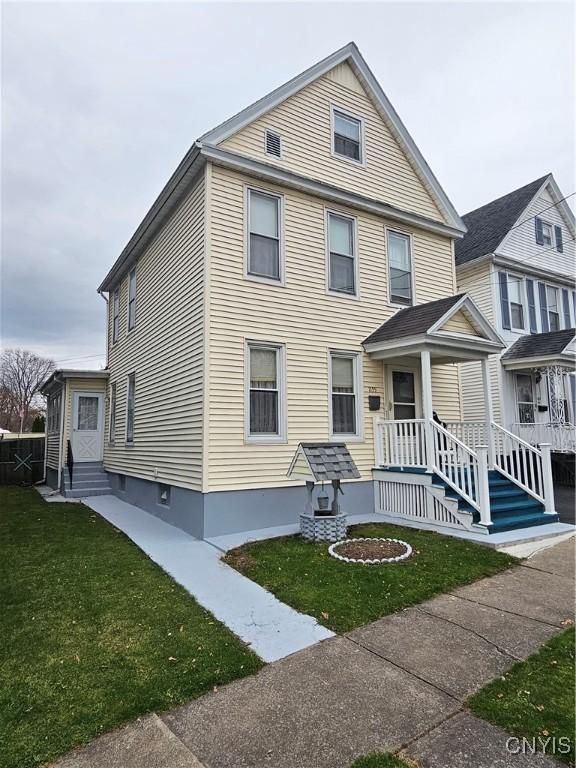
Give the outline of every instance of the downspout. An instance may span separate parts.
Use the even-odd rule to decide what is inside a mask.
[[[106,330],[106,363],[105,368],[108,369],[109,363],[109,300],[103,293],[99,288],[97,292],[100,297],[105,301],[106,305],[106,322],[105,326]]]

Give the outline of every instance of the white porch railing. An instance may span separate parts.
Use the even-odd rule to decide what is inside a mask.
[[[554,505],[550,451],[550,444],[542,443],[539,450],[521,438],[492,421],[491,426],[494,440],[495,466],[502,474],[535,498],[544,504],[547,512],[554,512]]]
[[[485,421],[459,421],[457,422],[452,421],[445,422],[447,430],[475,452],[479,446],[485,446],[489,443]]]
[[[576,452],[576,426],[568,423],[564,424],[540,423],[513,423],[510,431],[517,435],[531,445],[538,445],[542,443],[550,443],[552,450],[560,452]]]
[[[472,506],[481,513],[481,517],[487,518],[490,523],[490,508],[488,491],[487,470],[486,461],[483,469],[486,476],[486,483],[482,483],[478,454],[467,446],[460,440],[435,421],[432,421],[434,451],[433,470],[451,487],[455,490]]]
[[[376,417],[374,424],[375,454],[377,466],[389,466],[427,468],[426,444],[424,429],[425,419],[385,421]]]

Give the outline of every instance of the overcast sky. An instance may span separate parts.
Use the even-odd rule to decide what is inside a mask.
[[[565,195],[574,191],[574,9],[570,3],[284,3],[131,3],[3,3],[2,45],[2,339],[4,346],[23,346],[49,356],[65,367],[98,367],[104,363],[104,303],[95,290],[184,153],[199,135],[346,43],[353,38],[460,214],[552,171]]]

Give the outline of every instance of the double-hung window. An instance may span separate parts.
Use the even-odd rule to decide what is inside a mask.
[[[281,198],[275,195],[250,189],[248,189],[248,247],[247,270],[248,275],[275,281],[281,281]]]
[[[118,341],[119,335],[119,325],[120,305],[120,301],[119,288],[116,288],[113,293],[112,304],[113,313],[112,330],[112,342],[114,343]]]
[[[331,431],[334,436],[360,436],[360,426],[359,361],[358,355],[353,353],[347,353],[331,352],[330,357],[330,386],[331,408]]]
[[[389,286],[390,303],[411,306],[413,302],[412,269],[411,240],[409,235],[389,230],[387,230],[387,245],[389,265]]]
[[[558,293],[558,289],[552,286],[548,285],[546,287],[546,297],[549,331],[556,331],[560,329],[560,314]]]
[[[329,212],[327,216],[328,236],[329,268],[329,291],[352,295],[356,295],[356,267],[355,220],[347,216]]]
[[[136,317],[136,270],[135,268],[130,271],[128,279],[128,329],[129,331],[135,327]]]
[[[134,429],[135,407],[135,374],[130,374],[127,379],[127,401],[126,414],[126,443],[134,443]]]
[[[116,408],[117,396],[116,383],[114,382],[110,384],[109,418],[109,443],[115,443],[116,419]]]
[[[363,128],[361,120],[337,109],[333,109],[332,115],[333,129],[333,153],[339,156],[359,163],[363,163]]]
[[[553,245],[553,228],[551,224],[537,217],[535,219],[535,224],[536,242],[540,245],[548,246],[548,247]]]
[[[249,343],[247,349],[247,385],[248,391],[247,438],[256,441],[281,441],[285,438],[284,399],[284,363],[283,358],[284,348],[279,345],[255,343]]]
[[[519,423],[535,423],[535,414],[536,408],[534,390],[534,382],[532,376],[527,374],[516,374],[516,387]]]
[[[511,326],[512,330],[524,330],[525,325],[524,322],[523,279],[508,274],[507,278],[508,284],[508,295],[510,312]]]

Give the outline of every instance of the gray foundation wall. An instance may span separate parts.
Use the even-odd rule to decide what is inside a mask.
[[[59,490],[58,483],[58,470],[48,467],[46,469],[46,485],[55,490]]]
[[[171,486],[169,507],[158,503],[158,483],[125,475],[125,490],[120,490],[120,475],[109,473],[111,487],[118,498],[135,505],[198,538],[205,538],[251,530],[299,523],[299,515],[306,507],[307,495],[305,486],[213,492],[205,493]],[[343,484],[344,495],[340,496],[340,507],[349,515],[374,513],[374,481],[359,481]],[[329,485],[326,490],[331,494]]]

